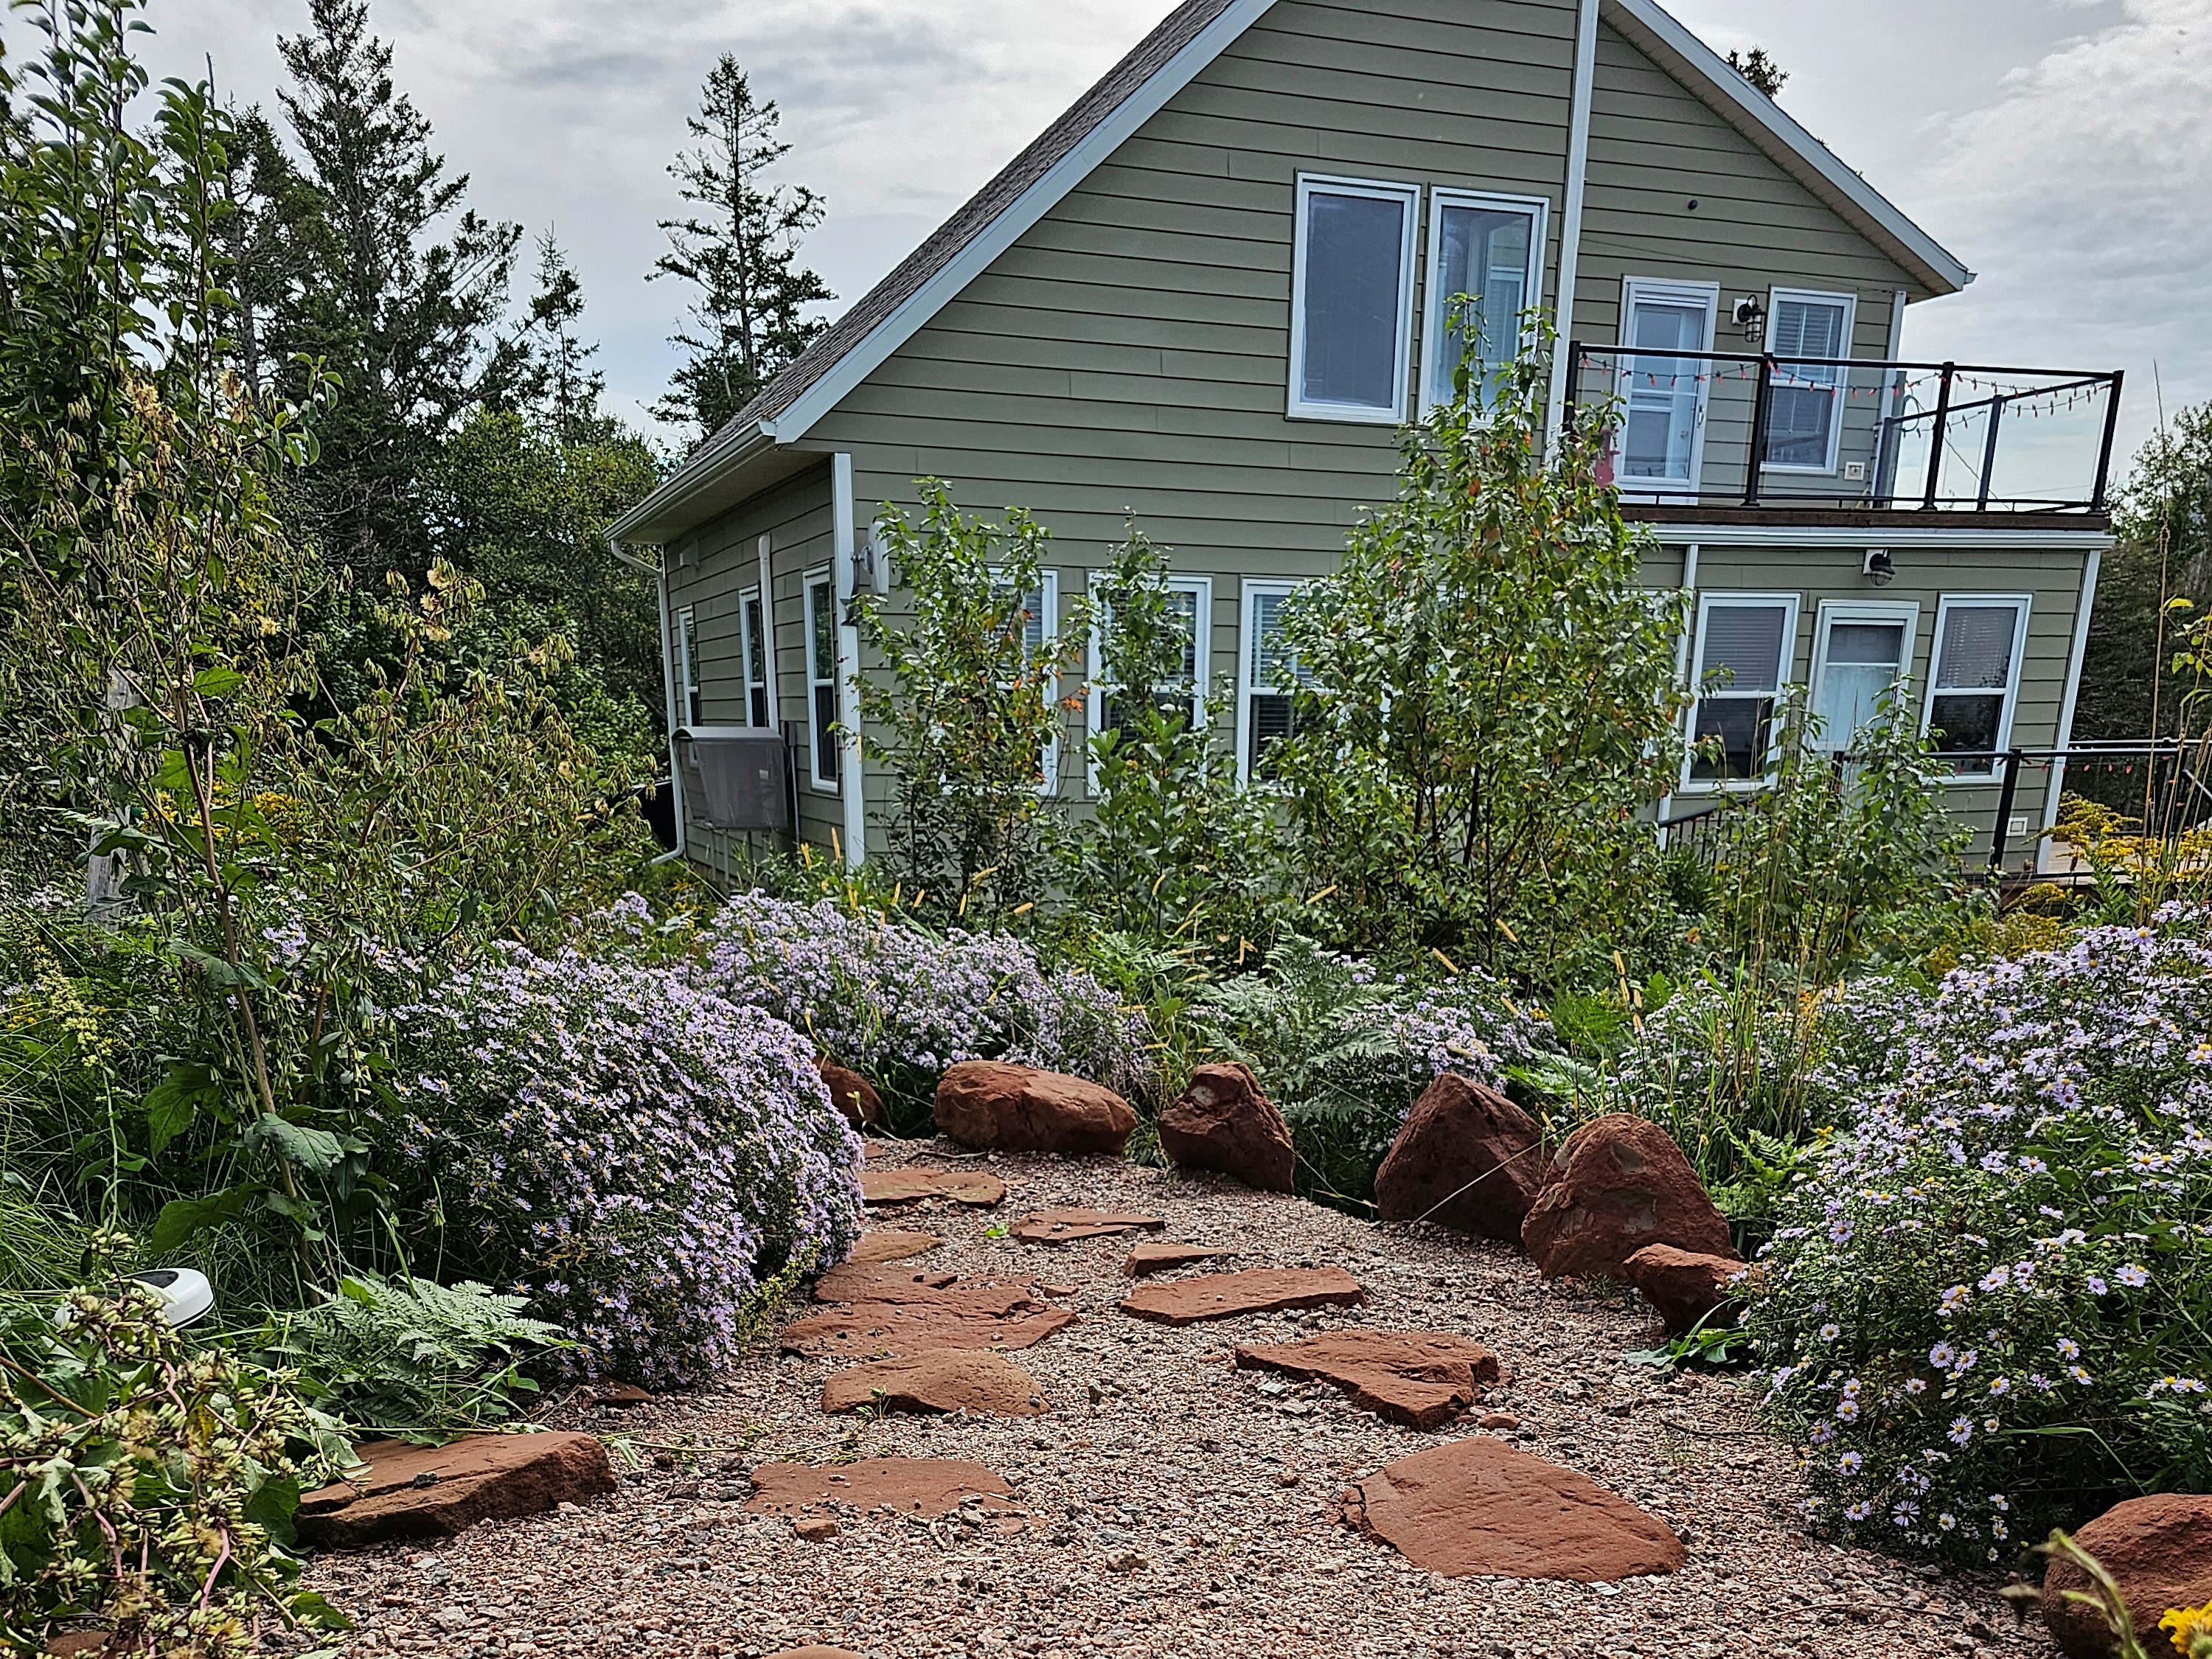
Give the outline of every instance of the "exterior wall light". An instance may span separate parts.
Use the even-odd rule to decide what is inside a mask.
[[[1757,296],[1746,295],[1737,300],[1732,313],[1734,322],[1738,325],[1747,345],[1755,349],[1762,345],[1768,315]]]
[[[1874,549],[1867,550],[1863,562],[1863,574],[1869,583],[1877,587],[1886,586],[1893,580],[1896,573],[1892,556],[1887,549]]]

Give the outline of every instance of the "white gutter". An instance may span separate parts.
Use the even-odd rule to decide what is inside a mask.
[[[620,562],[655,577],[664,675],[665,712],[670,763],[670,784],[673,804],[676,846],[652,861],[654,866],[683,857],[687,850],[686,812],[675,735],[678,727],[672,664],[672,629],[665,566],[647,563],[623,551],[611,526],[605,536],[608,550]]]
[[[843,811],[843,858],[848,869],[859,869],[865,858],[866,815],[865,785],[860,744],[861,719],[859,704],[860,639],[858,629],[849,620],[852,603],[857,595],[856,515],[854,507],[852,455],[841,451],[833,455],[833,588],[838,605],[836,641],[839,723],[845,729],[841,739],[840,792]]]
[[[1545,423],[1547,453],[1553,448],[1562,423],[1570,367],[1566,350],[1573,338],[1576,286],[1585,192],[1598,26],[1599,0],[1580,0],[1571,95],[1570,130],[1555,306],[1556,333]]]

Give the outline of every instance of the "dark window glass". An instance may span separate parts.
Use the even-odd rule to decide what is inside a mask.
[[[1316,191],[1307,196],[1301,401],[1387,410],[1395,407],[1404,224],[1407,204],[1402,200]]]

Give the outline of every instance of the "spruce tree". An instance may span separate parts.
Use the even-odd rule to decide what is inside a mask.
[[[700,112],[686,121],[698,147],[681,153],[670,168],[685,199],[699,205],[694,216],[661,222],[672,246],[649,275],[674,276],[693,284],[698,292],[689,309],[694,326],[670,337],[689,354],[654,411],[665,420],[694,423],[702,440],[715,432],[826,325],[801,313],[805,305],[835,298],[817,273],[796,263],[799,239],[823,216],[822,200],[802,185],[768,185],[762,175],[791,149],[774,137],[781,117],[774,100],[757,101],[735,56],[725,52],[705,81]]]

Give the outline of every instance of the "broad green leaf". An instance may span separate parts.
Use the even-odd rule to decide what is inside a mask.
[[[258,1188],[253,1184],[241,1184],[206,1198],[173,1200],[164,1206],[145,1242],[149,1256],[158,1257],[172,1253],[203,1230],[232,1222],[240,1217]]]
[[[247,1127],[243,1139],[248,1146],[269,1146],[290,1162],[316,1176],[327,1175],[341,1163],[346,1152],[343,1140],[331,1132],[295,1123],[275,1114],[265,1113]]]
[[[199,671],[193,678],[192,690],[203,697],[221,698],[233,695],[244,683],[244,677],[235,670],[224,666],[216,666]]]

